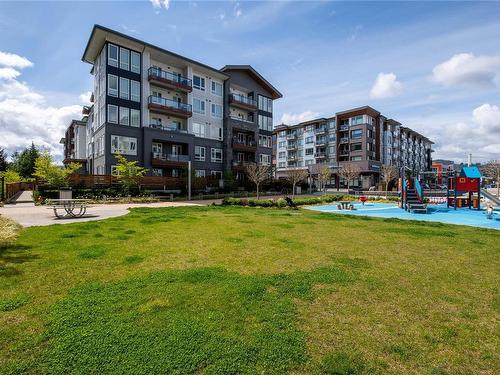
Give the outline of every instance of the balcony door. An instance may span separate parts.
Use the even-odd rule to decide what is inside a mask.
[[[172,145],[172,155],[175,156],[181,155],[182,151],[182,146],[180,145]]]
[[[152,145],[152,151],[154,155],[162,155],[162,144],[157,142],[153,142]]]

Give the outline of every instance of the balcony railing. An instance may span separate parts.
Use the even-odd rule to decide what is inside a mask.
[[[151,123],[150,125],[149,123],[149,128],[151,128],[159,130],[175,132],[186,133],[188,133],[187,129],[183,129],[176,126],[170,125],[165,125],[153,123]]]
[[[236,103],[245,104],[246,106],[253,107],[257,107],[257,101],[253,99],[242,95],[236,94],[230,94],[229,97],[230,101]]]
[[[192,106],[184,103],[173,100],[151,95],[148,99],[149,109],[156,109],[161,112],[167,112],[170,114],[178,114],[189,117],[192,115]]]
[[[297,138],[297,134],[295,133],[291,133],[293,134],[287,134],[286,138],[289,140],[291,139],[295,139]]]
[[[230,117],[230,118],[237,121],[241,121],[246,123],[253,124],[255,123],[253,119],[248,119],[248,118],[246,119],[241,117],[231,116]]]
[[[349,130],[349,125],[340,125],[339,128],[340,131],[345,131]]]
[[[326,158],[327,154],[326,156],[326,153],[316,153],[315,156],[315,158]]]
[[[317,139],[315,142],[316,146],[325,145],[327,141],[325,137],[324,139]]]
[[[321,128],[316,128],[315,131],[316,134],[321,134],[326,132],[326,127],[319,127]]]
[[[232,164],[233,167],[241,167],[239,168],[245,167],[251,164],[255,163],[255,161],[248,160],[250,161],[233,161]]]
[[[180,163],[188,162],[190,159],[189,155],[181,155],[165,154],[157,152],[153,152],[152,154],[152,158],[157,160],[175,162],[182,162]]]
[[[165,71],[160,68],[150,67],[148,70],[148,77],[151,79],[156,79],[168,85],[184,89],[188,91],[192,91],[192,80],[179,74],[175,74],[171,72]]]
[[[288,150],[293,150],[297,148],[297,144],[288,144],[287,147]]]
[[[348,143],[349,143],[349,138],[340,138],[340,142],[341,144]]]

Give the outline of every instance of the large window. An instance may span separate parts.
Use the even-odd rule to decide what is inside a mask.
[[[131,80],[130,83],[130,99],[133,101],[140,102],[140,82],[133,80]]]
[[[259,129],[270,131],[272,131],[273,130],[272,119],[273,118],[261,115],[258,115],[258,119]]]
[[[314,136],[308,136],[309,137],[306,137],[305,141],[306,145],[308,143],[314,143]]]
[[[122,77],[121,76],[119,80],[120,82],[120,98],[124,99],[129,100],[129,79],[127,79]]]
[[[108,44],[108,65],[116,67],[118,67],[118,48],[117,46],[112,44]]]
[[[118,97],[118,77],[115,75],[108,74],[108,94],[109,96]]]
[[[119,110],[119,124],[128,126],[130,123],[129,112],[129,108],[124,107],[120,107]]]
[[[193,123],[192,128],[193,126],[193,134],[196,136],[200,137],[204,137],[206,136],[206,132],[205,131],[206,127],[205,124],[203,124]]]
[[[351,151],[362,151],[362,143],[354,143],[352,144],[351,145]]]
[[[139,73],[139,75],[141,71],[140,62],[141,58],[139,53],[134,51],[131,51],[131,71],[135,73]]]
[[[118,123],[118,107],[114,105],[108,105],[107,109],[108,115],[108,122],[111,123]]]
[[[219,82],[212,81],[211,86],[211,90],[212,94],[219,96],[222,96],[223,92],[223,88],[222,84],[218,83]]]
[[[314,149],[312,148],[308,148],[306,149],[305,150],[305,155],[313,155],[314,153]]]
[[[272,147],[272,138],[271,136],[259,135],[259,146],[266,147]]]
[[[129,59],[129,50],[125,48],[121,47],[120,48],[120,68],[125,70],[129,70],[130,66]]]
[[[351,125],[356,125],[365,123],[364,122],[364,117],[363,115],[359,115],[351,118]]]
[[[258,95],[258,109],[260,109],[260,110],[272,113],[273,109],[272,104],[272,99],[265,97],[261,95]]]
[[[263,165],[267,166],[271,164],[271,155],[265,154],[260,154],[260,164]]]
[[[120,136],[115,135],[111,135],[111,153],[119,153],[125,155],[137,155],[137,140],[136,138]]]
[[[211,162],[215,162],[220,163],[222,162],[222,149],[216,148],[211,148]]]
[[[201,146],[195,146],[195,161],[205,161],[205,147]]]
[[[203,100],[198,99],[194,98],[193,101],[193,110],[195,113],[204,114],[205,114],[205,101]]]
[[[206,175],[206,171],[204,170],[195,170],[195,177],[205,177]]]
[[[211,106],[211,111],[212,117],[218,118],[222,118],[223,115],[222,111],[223,113],[222,105],[212,103]]]
[[[200,90],[205,91],[205,78],[195,75],[193,75],[193,87]]]
[[[140,125],[140,110],[132,109],[130,111],[130,125],[133,127],[139,127]]]
[[[216,171],[212,170],[210,174],[212,174],[210,175],[218,178],[221,179],[223,178],[223,174],[222,171]]]
[[[351,133],[351,138],[353,139],[357,139],[362,138],[363,131],[362,130],[362,129],[357,129],[359,130],[352,130]]]

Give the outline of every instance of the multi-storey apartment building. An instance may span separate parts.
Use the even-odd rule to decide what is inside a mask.
[[[85,166],[86,160],[86,132],[87,118],[85,117],[81,120],[72,120],[70,124],[66,130],[65,135],[60,141],[63,146],[63,164],[74,163],[79,163]]]
[[[406,168],[418,173],[431,168],[431,148],[432,142],[425,137],[403,126],[395,120],[388,119],[379,112],[368,106],[337,112],[335,116],[330,118],[321,118],[301,123],[293,126],[281,125],[275,129],[276,143],[276,177],[284,177],[288,169],[295,168],[308,168],[313,174],[318,165],[324,164],[330,167],[336,184],[342,183],[335,172],[338,168],[347,163],[357,164],[361,172],[360,178],[351,185],[367,188],[377,183],[382,165],[393,165],[401,171]]]
[[[226,168],[232,170],[243,179],[241,167],[248,161],[271,163],[272,101],[282,96],[275,88],[250,66],[226,66],[219,70],[115,31],[96,25],[93,29],[82,59],[93,66],[91,72],[94,77],[93,104],[87,111],[87,172],[93,174],[113,174],[115,162],[114,153],[119,153],[147,168],[150,175],[163,176],[180,176],[190,161],[196,176],[217,176],[221,179]],[[261,117],[266,119],[265,125],[260,126]]]

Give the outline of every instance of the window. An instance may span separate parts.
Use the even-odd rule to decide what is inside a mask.
[[[118,107],[114,105],[108,105],[108,122],[111,123],[118,123]]]
[[[130,99],[133,101],[140,102],[140,82],[133,80],[131,80],[130,83]]]
[[[200,90],[205,91],[205,78],[195,75],[193,75],[193,87]]]
[[[130,112],[130,125],[133,127],[139,127],[140,125],[140,110],[131,109]]]
[[[312,148],[308,148],[306,149],[305,150],[305,155],[313,155],[314,153],[314,149]]]
[[[272,113],[273,108],[272,107],[272,99],[265,97],[261,95],[258,95],[258,109],[264,111]]]
[[[312,159],[308,160],[305,160],[305,164],[306,166],[314,164],[314,160]]]
[[[306,145],[308,143],[314,143],[314,137],[312,136],[307,136],[309,137],[306,137],[305,141]]]
[[[120,48],[120,68],[125,70],[129,70],[129,50],[125,48],[121,47]]]
[[[266,147],[272,147],[272,138],[271,136],[259,135],[259,146]]]
[[[120,98],[129,100],[129,80],[125,78],[121,77],[120,78]]]
[[[195,146],[195,160],[198,161],[205,161],[205,147],[199,146]]]
[[[308,125],[307,127],[306,125],[305,132],[313,132],[314,130],[314,126],[312,125]]]
[[[120,136],[115,135],[111,135],[111,153],[118,153],[126,155],[137,155],[137,140],[136,138]]]
[[[217,177],[218,179],[222,179],[223,175],[222,171],[213,171],[212,169],[211,174],[211,176]]]
[[[222,96],[223,92],[223,88],[222,84],[218,83],[219,82],[212,81],[211,88],[212,95],[213,94],[218,96]]]
[[[281,148],[285,148],[286,146],[286,141],[281,141],[278,143],[278,147]]]
[[[195,177],[205,177],[205,172],[207,171],[203,170],[195,170]]]
[[[108,94],[109,96],[118,97],[118,77],[115,75],[108,74]]]
[[[218,118],[222,118],[222,114],[223,108],[222,110],[222,105],[212,103],[211,106],[211,111],[212,117]]]
[[[272,119],[273,118],[261,115],[258,115],[258,119],[259,129],[270,131],[272,131],[273,130]]]
[[[112,44],[108,44],[108,65],[116,67],[118,67],[118,47]]]
[[[360,156],[351,156],[350,159],[352,161],[361,161],[362,159],[362,157]]]
[[[120,125],[124,125],[128,126],[129,124],[129,108],[124,107],[120,107],[119,110],[119,121]]]
[[[279,168],[286,168],[286,162],[279,162],[278,165]]]
[[[286,158],[286,152],[282,151],[283,152],[279,152],[279,156],[277,156],[281,159]]]
[[[205,137],[206,133],[205,132],[206,127],[205,124],[203,124],[193,123],[193,134],[196,136],[201,137]]]
[[[152,175],[155,176],[163,176],[163,170],[158,168],[153,168],[152,171]]]
[[[134,51],[131,51],[131,71],[135,73],[139,73],[139,75],[141,71],[140,62],[141,58],[139,53]]]
[[[373,143],[367,143],[367,151],[372,151],[374,150]],[[390,153],[390,150],[389,151]]]
[[[351,125],[355,125],[362,124],[364,123],[364,119],[363,115],[359,115],[351,118]]]
[[[355,143],[351,144],[351,151],[362,151],[362,144],[360,143]]]
[[[356,139],[362,138],[362,133],[363,133],[362,129],[357,129],[359,130],[352,130],[351,133],[351,138]]]
[[[198,99],[194,98],[193,101],[193,110],[195,113],[204,114],[205,114],[205,101]]]
[[[215,162],[220,163],[222,162],[222,149],[216,148],[211,148],[211,162]]]
[[[270,165],[271,163],[271,155],[265,154],[260,154],[260,164],[263,165]]]

